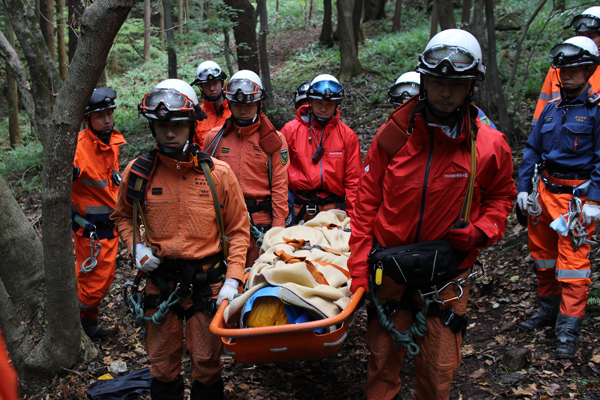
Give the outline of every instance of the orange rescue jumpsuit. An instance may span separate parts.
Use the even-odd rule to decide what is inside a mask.
[[[11,362],[1,331],[0,332],[0,376],[2,380],[2,384],[0,384],[0,400],[19,400],[18,387],[18,379],[17,374]]]
[[[533,130],[544,108],[549,101],[560,98],[560,90],[558,86],[560,81],[559,74],[560,69],[551,68],[548,72],[539,96],[533,118],[531,128]],[[600,90],[600,69],[599,67],[587,82],[592,85],[592,89],[595,93]]]
[[[91,272],[87,273],[80,272],[81,266],[91,255],[90,246],[90,232],[85,230],[73,221],[74,239],[76,258],[76,273],[77,277],[81,319],[89,321],[97,320],[99,304],[112,283],[115,272],[118,243],[117,234],[113,224],[110,220],[110,215],[114,210],[117,194],[119,188],[112,179],[113,171],[119,172],[120,147],[126,142],[121,133],[115,130],[111,133],[108,145],[101,141],[89,128],[79,133],[77,147],[74,160],[74,167],[80,168],[80,174],[72,185],[72,202],[71,211],[74,216],[76,212],[96,225],[96,231],[102,247],[97,259],[97,264]]]
[[[159,154],[156,159],[152,178],[147,187],[144,211],[147,234],[146,239],[150,241],[158,257],[173,259],[198,260],[217,254],[223,250],[211,192],[203,173],[194,167],[191,161],[182,162]],[[233,171],[226,163],[212,158],[213,165],[211,170],[218,199],[221,204],[225,234],[229,237],[230,243],[226,278],[243,279],[246,252],[249,242],[249,223],[242,192]],[[150,368],[153,377],[163,382],[172,382],[178,379],[181,370],[184,330],[183,321],[170,309],[165,319],[159,326],[151,322],[146,322],[145,347],[152,364]],[[186,321],[185,337],[193,369],[192,378],[208,386],[220,381],[221,373],[220,356],[222,352],[222,344],[220,338],[210,333],[209,326],[212,316],[200,311]],[[123,183],[119,191],[116,209],[111,218],[115,221],[119,234],[129,250],[133,244],[133,209],[125,200],[131,162],[124,171]],[[146,294],[160,294],[159,288],[147,280]],[[211,299],[216,299],[223,282],[210,285],[214,293]],[[184,299],[178,303],[184,309],[189,309],[193,303],[191,299]],[[158,309],[146,309],[145,317],[151,317]],[[198,157],[210,158],[205,153],[199,153]]]
[[[223,103],[215,110],[215,102],[210,102],[205,100],[200,107],[205,112],[207,117],[201,121],[198,121],[195,134],[193,141],[202,149],[204,149],[203,145],[206,136],[211,129],[222,126],[231,115],[231,110],[230,112],[228,101],[225,99]]]
[[[248,127],[238,127],[231,119],[224,134],[214,153],[215,157],[228,163],[238,179],[249,209],[251,212],[251,203],[260,203],[271,198],[270,203],[271,211],[258,211],[251,214],[251,222],[260,229],[266,229],[272,227],[285,227],[285,223],[288,213],[288,149],[286,140],[282,133],[276,130],[265,115],[260,111],[258,122]],[[259,254],[255,239],[252,235],[246,262],[246,267],[251,267]],[[204,142],[205,149],[222,128],[217,126],[209,132]],[[271,153],[272,177],[269,183],[269,157],[267,153]],[[214,146],[207,150],[213,152]]]

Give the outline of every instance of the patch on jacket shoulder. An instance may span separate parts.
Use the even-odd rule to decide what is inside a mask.
[[[287,164],[289,158],[288,154],[288,150],[286,149],[280,151],[280,159],[282,164]]]
[[[552,121],[553,117],[551,116],[550,116],[546,118],[545,122],[548,123]]]
[[[152,192],[151,190],[152,195],[162,195],[162,188],[152,188]]]
[[[222,153],[229,153],[229,148],[227,148],[223,147],[221,150]]]

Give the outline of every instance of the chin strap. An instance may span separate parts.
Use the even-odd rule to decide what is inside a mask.
[[[231,117],[234,123],[239,127],[248,127],[258,122],[259,117],[257,112],[253,118],[248,120],[244,120],[235,118],[236,117]]]

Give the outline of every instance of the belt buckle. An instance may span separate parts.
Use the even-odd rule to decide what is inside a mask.
[[[178,297],[186,299],[191,297],[193,293],[193,284],[190,284],[186,291],[183,290],[180,282],[178,282],[176,287],[175,292],[177,296]],[[186,295],[185,292],[189,292]]]
[[[306,207],[306,213],[310,216],[314,216],[317,212],[317,206],[315,205],[312,206],[308,205]]]

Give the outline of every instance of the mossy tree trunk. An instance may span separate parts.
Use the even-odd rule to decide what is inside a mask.
[[[43,36],[33,6],[25,0],[3,0],[29,70],[31,91],[37,117],[35,121],[38,134],[44,147],[42,189],[43,241],[38,238],[2,180],[0,178],[0,227],[0,319],[8,348],[18,372],[23,394],[30,393],[49,383],[53,377],[88,357],[93,347],[82,333],[79,316],[70,215],[72,167],[80,121],[89,98],[105,66],[108,53],[116,35],[133,5],[133,0],[106,0],[95,2],[87,7],[82,17],[79,42],[71,63],[66,80],[62,83]],[[39,333],[34,327],[43,327],[47,321],[43,337],[40,341],[33,341]],[[55,95],[56,101],[53,108],[51,100]],[[14,72],[20,70],[10,65]]]
[[[354,42],[353,16],[354,8],[354,0],[337,0],[338,14],[338,31],[340,43],[340,69],[339,80],[343,82],[357,75],[361,74],[364,70],[358,58],[358,53],[357,48]]]

